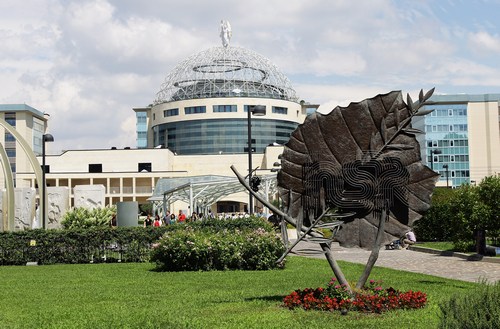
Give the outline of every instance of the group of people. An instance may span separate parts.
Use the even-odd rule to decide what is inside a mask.
[[[151,226],[156,227],[173,224],[177,222],[185,222],[186,220],[186,215],[180,209],[177,217],[174,213],[170,214],[168,211],[165,216],[162,218],[157,214],[153,219],[149,213],[144,221],[143,227],[147,227]]]

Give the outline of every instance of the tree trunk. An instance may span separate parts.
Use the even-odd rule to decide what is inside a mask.
[[[482,255],[486,255],[486,232],[485,230],[481,230],[477,229],[479,230],[475,230],[474,234],[475,238],[476,253]]]

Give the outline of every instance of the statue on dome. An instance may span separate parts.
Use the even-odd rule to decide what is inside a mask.
[[[229,22],[226,20],[221,20],[220,29],[220,35],[224,47],[228,47],[229,45],[232,34],[231,26]]]

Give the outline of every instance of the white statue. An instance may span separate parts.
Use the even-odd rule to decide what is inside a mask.
[[[226,20],[221,20],[220,29],[220,35],[224,47],[228,47],[229,45],[232,34],[231,26],[229,22]]]

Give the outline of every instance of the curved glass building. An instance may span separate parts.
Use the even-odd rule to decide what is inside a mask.
[[[165,147],[179,155],[232,154],[246,153],[248,149],[248,109],[258,105],[266,108],[266,116],[251,117],[252,131],[252,147],[256,153],[263,153],[266,146],[286,143],[296,126],[303,121],[306,115],[306,110],[298,101],[296,93],[287,77],[272,63],[261,55],[247,49],[226,45],[205,50],[190,57],[178,64],[171,73],[167,75],[152,105],[144,109],[134,109],[139,117],[147,116],[147,126],[138,127],[138,147]]]

